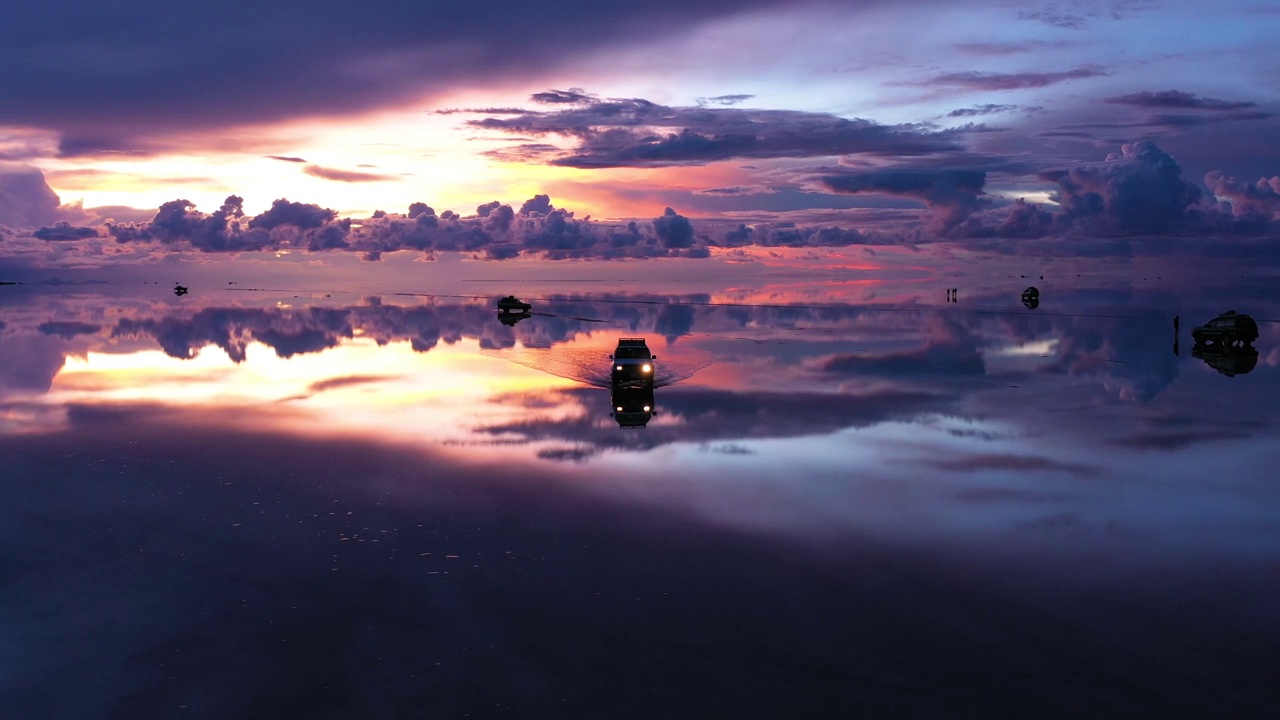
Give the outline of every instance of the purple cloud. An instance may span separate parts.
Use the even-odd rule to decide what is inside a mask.
[[[1197,209],[1202,193],[1198,186],[1183,179],[1181,166],[1169,155],[1148,140],[1123,146],[1120,153],[1110,155],[1104,164],[1086,165],[1041,173],[1039,178],[1058,183],[1059,221],[1085,231],[1100,234],[1160,234],[1189,228],[1198,218]]]
[[[989,199],[983,197],[986,171],[966,169],[942,169],[933,171],[921,170],[882,170],[829,175],[820,178],[821,183],[833,192],[854,194],[861,193],[878,193],[916,198],[924,202],[928,213],[930,229],[941,234],[948,233],[975,212],[991,204]]]
[[[1008,113],[1017,110],[1019,106],[1008,104],[998,104],[988,103],[967,108],[961,108],[953,110],[947,113],[947,117],[970,117]]]
[[[382,174],[343,170],[330,168],[314,165],[309,165],[302,171],[311,176],[341,182],[353,183],[368,182],[382,182],[398,179],[393,176]]]
[[[74,226],[67,222],[63,221],[55,224],[51,227],[41,227],[32,233],[33,237],[47,241],[73,241],[100,237],[97,228]]]
[[[1085,65],[1066,71],[1005,73],[970,71],[946,73],[921,81],[908,84],[913,85],[955,89],[961,91],[972,91],[985,92],[1041,88],[1069,81],[1110,75],[1110,72],[1096,65]]]
[[[0,167],[0,224],[8,225],[12,227],[30,227],[52,223],[58,220],[59,196],[49,187],[42,174],[38,169],[31,167],[8,168]]]
[[[699,164],[736,158],[811,157],[856,154],[903,157],[961,150],[956,131],[938,131],[917,125],[886,126],[864,119],[850,120],[829,114],[781,110],[663,106],[639,98],[584,102],[568,109],[499,117],[491,116],[470,121],[469,125],[513,134],[539,137],[554,134],[576,138],[577,145],[569,150],[528,143],[500,151],[503,158],[527,161],[542,160],[556,165],[585,168],[640,167]]]
[[[1112,104],[1119,104],[1150,108],[1166,108],[1223,111],[1243,110],[1257,107],[1257,103],[1244,101],[1230,101],[1198,96],[1194,94],[1171,89],[1157,92],[1144,91],[1107,98],[1104,102]]]
[[[534,102],[545,104],[576,104],[594,101],[595,97],[589,94],[584,93],[580,88],[572,88],[566,91],[552,90],[531,94],[530,99]]]
[[[1252,184],[1242,183],[1219,172],[1209,172],[1205,178],[1205,182],[1215,196],[1230,203],[1230,210],[1233,216],[1246,221],[1252,221],[1266,224],[1280,222],[1280,175],[1269,178],[1263,178]]]
[[[577,69],[582,58],[600,50],[667,38],[710,21],[779,3],[775,0],[685,2],[674,0],[584,6],[568,0],[551,0],[535,5],[507,0],[486,6],[483,12],[459,0],[425,3],[373,0],[361,6],[360,22],[328,5],[298,0],[280,0],[265,8],[245,0],[177,6],[128,2],[106,10],[91,0],[71,0],[58,6],[34,5],[0,23],[0,66],[26,70],[0,74],[0,125],[54,129],[62,134],[62,153],[70,155],[94,149],[126,149],[161,135],[309,116],[351,114],[467,86],[529,81],[556,68]]]

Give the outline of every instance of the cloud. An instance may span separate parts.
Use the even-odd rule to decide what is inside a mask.
[[[1017,42],[996,42],[964,43],[953,45],[956,49],[963,53],[978,56],[1004,56],[1037,52],[1045,50],[1065,48],[1075,44],[1067,41],[1055,41],[1030,40]]]
[[[1089,232],[1104,234],[1160,234],[1186,229],[1199,219],[1198,206],[1202,193],[1199,187],[1181,177],[1181,165],[1150,141],[1123,145],[1120,153],[1109,155],[1105,163],[1075,166],[1069,169],[1043,172],[1040,177],[1058,184],[1057,201],[1060,209],[1056,221]]]
[[[967,219],[973,213],[990,204],[990,200],[982,196],[986,177],[986,171],[966,169],[941,169],[932,171],[922,170],[884,170],[827,175],[820,178],[821,183],[833,192],[853,194],[862,193],[879,193],[920,199],[926,204],[930,230],[944,235]]]
[[[1042,88],[1069,81],[1110,75],[1110,72],[1096,65],[1084,65],[1070,70],[1053,72],[1029,72],[1007,73],[970,71],[946,73],[924,80],[905,84],[952,89],[959,91],[969,91],[986,92]]]
[[[1013,112],[1019,108],[1017,105],[989,103],[971,107],[955,109],[947,113],[947,117],[972,117]]]
[[[1068,463],[1044,457],[1004,454],[978,454],[953,459],[930,461],[930,465],[940,469],[959,472],[986,473],[994,471],[1019,472],[1059,471],[1079,476],[1096,475],[1100,473],[1100,468],[1074,463]],[[972,496],[964,499],[973,500],[978,498]]]
[[[545,104],[576,104],[588,102],[594,100],[594,96],[585,93],[579,88],[572,88],[567,91],[552,90],[531,94],[530,99],[534,102]]]
[[[298,157],[288,156],[268,155],[266,158],[291,163],[307,163],[305,159]]]
[[[1219,111],[1218,112],[1243,110],[1257,107],[1257,103],[1244,101],[1229,101],[1198,96],[1194,94],[1171,89],[1155,92],[1145,91],[1107,98],[1104,102],[1112,104],[1121,104],[1149,108],[1168,108]]]
[[[699,98],[697,102],[701,105],[709,104],[725,106],[737,105],[757,97],[752,94],[729,94],[703,98]]]
[[[165,245],[184,244],[203,252],[237,252],[289,248],[304,248],[317,251],[347,247],[346,238],[351,220],[336,220],[336,212],[312,204],[296,203],[284,199],[276,200],[270,209],[243,223],[242,197],[229,196],[218,211],[206,214],[194,210],[194,204],[184,199],[164,203],[151,221],[144,223],[107,223],[107,231],[119,243],[158,242]]]
[[[529,81],[557,68],[578,71],[585,56],[694,30],[705,22],[776,4],[776,0],[681,2],[674,0],[586,7],[568,0],[550,0],[536,5],[506,0],[480,11],[460,0],[416,4],[392,0],[373,0],[361,6],[360,23],[333,4],[283,0],[264,7],[238,0],[229,4],[199,3],[180,7],[149,3],[124,3],[105,12],[92,0],[74,0],[56,7],[39,4],[9,16],[0,28],[0,65],[25,71],[0,75],[0,123],[61,131],[64,154],[92,148],[125,149],[157,135],[315,116],[357,114],[377,107],[402,104],[407,97],[431,97],[461,87]]]
[[[50,335],[68,339],[81,335],[92,335],[101,331],[102,326],[94,324],[76,321],[49,321],[37,326],[37,331],[45,335]]]
[[[42,173],[37,168],[22,166],[13,167],[0,165],[0,223],[14,227],[31,227],[53,223],[58,219],[59,197],[48,185]]]
[[[1057,28],[1077,30],[1082,28],[1093,14],[1061,9],[1054,5],[1050,5],[1038,10],[1021,10],[1016,14],[1017,19],[1035,22]]]
[[[1264,227],[1280,222],[1280,175],[1269,178],[1262,178],[1252,184],[1242,183],[1217,171],[1206,174],[1205,182],[1215,196],[1230,203],[1230,211],[1233,216],[1247,223],[1257,223]]]
[[[307,175],[335,181],[352,183],[392,181],[398,179],[394,176],[382,174],[343,170],[330,168],[314,165],[309,165],[303,170]]]
[[[854,154],[885,156],[910,156],[961,150],[956,131],[939,131],[918,125],[883,125],[864,119],[849,120],[831,114],[781,110],[664,106],[641,99],[588,100],[568,109],[508,116],[491,116],[470,121],[469,125],[513,134],[540,137],[554,134],[575,139],[574,148],[547,150],[547,145],[527,143],[504,150],[505,157],[578,168],[641,167],[700,164],[736,158],[812,157]]]
[[[65,221],[56,223],[51,227],[40,227],[32,233],[35,238],[48,241],[73,241],[99,237],[101,236],[96,228],[73,226]]]
[[[879,355],[859,354],[840,355],[829,357],[817,363],[816,368],[824,374],[853,377],[870,376],[900,378],[913,378],[938,377],[947,378],[984,376],[986,371],[977,338],[966,328],[953,320],[930,316],[927,322],[928,342],[922,348]]]
[[[954,396],[907,391],[887,390],[856,394],[798,392],[776,392],[756,390],[734,391],[679,386],[654,392],[659,415],[675,422],[650,423],[643,433],[618,433],[617,428],[600,424],[592,414],[539,416],[478,428],[482,432],[498,436],[516,436],[528,441],[562,441],[574,443],[575,453],[552,453],[546,458],[576,461],[603,450],[616,449],[646,450],[673,443],[701,443],[758,438],[781,438],[830,433],[853,427],[864,427],[954,407]],[[568,391],[585,405],[607,408],[608,395],[595,388]]]

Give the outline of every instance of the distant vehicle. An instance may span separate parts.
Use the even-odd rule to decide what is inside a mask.
[[[1197,346],[1210,345],[1229,347],[1239,344],[1246,346],[1258,338],[1258,328],[1256,322],[1249,316],[1232,310],[1222,314],[1205,324],[1192,329],[1191,334]]]
[[[620,338],[614,353],[609,357],[613,360],[611,374],[612,385],[616,388],[620,386],[652,386],[654,378],[656,356],[652,355],[643,338]]]
[[[182,296],[188,293],[188,288],[184,286],[179,285],[175,285],[174,292],[176,296]]]
[[[611,394],[611,415],[617,422],[620,427],[645,427],[654,414],[656,414],[653,386],[651,382],[647,384],[635,385],[614,385]]]
[[[1039,291],[1035,286],[1031,286],[1022,292],[1021,297],[1021,301],[1024,306],[1029,309],[1036,309],[1039,304]]]
[[[514,313],[527,312],[531,310],[532,305],[521,301],[513,295],[510,295],[497,300],[497,306],[500,313]]]
[[[1197,345],[1192,351],[1193,357],[1201,360],[1214,369],[1229,377],[1250,372],[1255,368],[1259,355],[1258,351],[1249,345],[1239,346],[1232,346],[1225,344],[1217,345]]]

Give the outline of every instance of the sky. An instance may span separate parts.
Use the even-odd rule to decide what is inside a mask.
[[[113,3],[8,3],[0,27],[0,62],[19,71],[0,75],[0,274],[20,268],[107,267],[153,263],[170,256],[226,254],[257,262],[286,252],[321,257],[338,252],[373,263],[388,254],[492,260],[740,259],[768,264],[776,248],[954,250],[1010,255],[1052,252],[1087,256],[1206,251],[1242,257],[1271,256],[1280,221],[1280,73],[1272,59],[1280,12],[1265,2],[1182,2],[966,3],[858,1],[540,4],[370,0],[356,16],[345,2],[170,3],[136,0]]]

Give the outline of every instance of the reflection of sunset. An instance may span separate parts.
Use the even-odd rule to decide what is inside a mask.
[[[179,405],[187,409],[203,406],[269,406],[280,403],[327,426],[376,429],[381,433],[412,439],[460,438],[476,417],[511,416],[512,409],[493,404],[490,398],[515,393],[548,393],[575,383],[479,353],[474,340],[438,347],[427,353],[414,352],[407,341],[378,346],[372,339],[356,338],[335,348],[285,359],[257,342],[248,345],[245,363],[235,364],[216,348],[206,348],[191,360],[175,359],[155,350],[122,354],[88,353],[85,358],[70,358],[46,399],[54,403],[84,403],[140,402]]]

